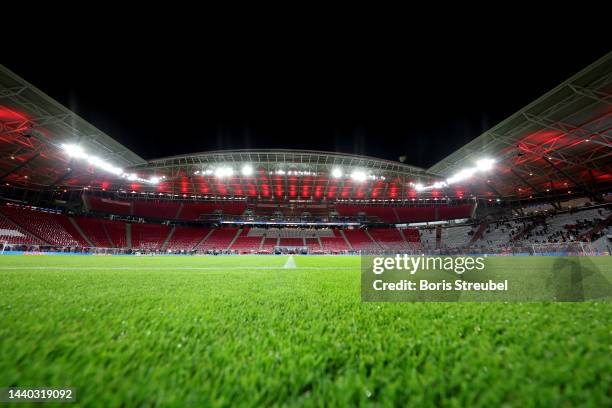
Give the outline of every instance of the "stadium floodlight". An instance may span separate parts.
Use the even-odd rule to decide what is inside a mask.
[[[439,182],[435,182],[432,187],[434,188],[432,189],[438,189],[443,188],[447,186],[447,183],[443,181]]]
[[[234,172],[232,168],[230,167],[220,167],[215,170],[215,176],[219,178],[230,177],[232,176]]]
[[[253,174],[253,168],[251,165],[247,164],[246,164],[241,168],[242,175],[247,176],[249,176]]]
[[[415,183],[415,187],[414,185],[416,191],[420,191],[424,190],[425,187],[424,186],[422,183],[417,183],[416,185]]]
[[[334,178],[338,178],[342,177],[343,174],[341,169],[339,168],[335,168],[333,169],[332,170],[332,175]]]
[[[468,179],[473,176],[473,174],[478,170],[475,168],[465,168],[449,178],[445,181],[449,184],[451,184],[462,181]]]
[[[115,166],[108,162],[103,160],[96,156],[87,154],[80,146],[73,144],[62,144],[62,147],[67,154],[71,157],[79,159],[85,159],[90,164],[95,167],[99,168],[110,173],[120,176],[124,175],[123,169]]]
[[[365,172],[358,170],[356,170],[351,173],[351,178],[356,181],[358,182],[362,182],[366,180],[367,178],[367,176]]]
[[[62,147],[70,157],[81,158],[87,158],[88,156],[80,146],[73,144],[63,144]]]
[[[492,169],[494,162],[494,160],[490,159],[481,159],[476,162],[476,167],[478,171],[487,171]]]
[[[154,184],[158,184],[160,180],[160,178],[156,176],[154,176],[149,179],[149,180],[150,183]]]

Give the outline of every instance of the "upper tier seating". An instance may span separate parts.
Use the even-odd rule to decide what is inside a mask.
[[[473,205],[469,204],[462,204],[464,205],[450,206],[440,206],[438,209],[438,220],[448,220],[469,218],[472,216]]]
[[[221,203],[200,203],[184,202],[181,210],[178,216],[179,219],[184,220],[196,220],[200,218],[204,214],[213,214],[216,212],[221,210]]]
[[[24,229],[28,231],[33,235],[54,246],[74,247],[77,246],[88,246],[87,242],[83,239],[65,215],[12,207],[3,207],[1,211],[6,216]]]
[[[283,216],[299,217],[307,215],[313,217],[325,217],[329,216],[329,210],[327,205],[323,204],[287,204],[265,203],[258,203],[254,209],[254,215],[269,216],[276,214],[280,214]]]
[[[91,210],[98,212],[107,214],[124,215],[130,215],[131,213],[132,203],[129,201],[125,201],[103,198],[93,196],[89,196],[83,199],[88,201]]]
[[[161,219],[162,220],[170,220],[175,219],[180,207],[181,203],[176,201],[160,200],[137,200],[133,202],[133,215],[137,216]]]

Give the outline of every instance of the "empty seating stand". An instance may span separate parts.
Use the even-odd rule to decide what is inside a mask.
[[[185,251],[190,251],[207,236],[210,231],[210,228],[203,228],[180,226],[176,226],[174,231],[165,248],[168,252]]]
[[[161,246],[165,241],[169,234],[171,227],[166,225],[154,224],[131,224],[131,237],[132,249],[137,250],[157,251],[161,249]]]
[[[61,214],[51,213],[35,210],[11,207],[2,207],[3,214],[19,226],[44,242],[56,246],[68,247],[87,246],[86,242],[80,235],[65,215]]]
[[[238,231],[238,228],[217,228],[209,235],[207,239],[200,244],[196,249],[200,251],[223,251],[227,250]]]
[[[366,233],[364,230],[358,229],[352,230],[345,230],[344,234],[350,243],[353,249],[357,251],[365,251],[376,250],[381,249],[379,245],[374,242]]]
[[[0,215],[0,243],[31,245],[41,245],[45,244],[43,241],[33,236],[24,229],[7,219],[2,215]]]
[[[302,238],[281,238],[280,240],[280,244],[278,245],[288,247],[290,246],[297,247],[297,246],[302,247],[304,246],[304,239]]]
[[[343,237],[321,237],[320,240],[324,251],[330,253],[338,253],[348,251],[350,250]]]
[[[117,221],[106,220],[84,217],[77,217],[76,220],[79,226],[84,233],[95,246],[101,248],[127,248],[127,240],[126,236],[125,223]]]
[[[370,228],[368,231],[373,239],[384,249],[388,249],[393,250],[405,247],[406,242],[403,238],[398,229],[394,228]]]
[[[262,237],[252,236],[248,236],[249,228],[250,227],[246,227],[241,230],[240,235],[236,239],[230,248],[230,250],[235,251],[239,253],[256,253],[261,245]]]

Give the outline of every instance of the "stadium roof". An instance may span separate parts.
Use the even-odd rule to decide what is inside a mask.
[[[0,64],[0,156],[1,181],[38,186],[49,186],[80,174],[76,171],[66,169],[70,167],[69,160],[59,147],[64,143],[78,143],[85,149],[96,152],[98,157],[115,163],[120,166],[130,166],[145,163],[143,159],[35,87]]]
[[[463,168],[479,157],[490,157],[497,160],[496,170],[488,178],[488,187],[482,187],[491,194],[512,197],[542,196],[548,193],[569,191],[590,193],[598,189],[609,187],[612,176],[612,54],[609,53],[533,102],[428,169],[432,173],[447,177]]]
[[[474,197],[516,199],[580,193],[591,194],[611,186],[612,90],[612,53],[610,53],[427,170],[401,163],[364,156],[315,151],[289,150],[242,150],[206,152],[146,161],[4,67],[0,68],[0,182],[32,188],[65,188],[196,196],[233,197],[254,197],[274,199],[347,199],[385,201],[412,200],[417,197],[462,198]],[[494,168],[485,174],[478,172],[456,182],[445,183],[466,168],[474,169],[475,163],[483,158],[495,160]]]

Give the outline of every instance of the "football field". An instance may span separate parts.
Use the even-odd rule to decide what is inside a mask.
[[[0,387],[75,387],[78,406],[173,406],[352,405],[359,404],[415,406],[496,406],[502,404],[521,406],[612,406],[612,304],[604,302],[559,303],[549,302],[513,303],[362,303],[360,293],[360,257],[345,256],[229,256],[175,257],[0,256]],[[553,257],[501,257],[490,260],[499,267],[534,273],[553,264]],[[596,257],[588,261],[601,270],[612,270],[611,257]]]

